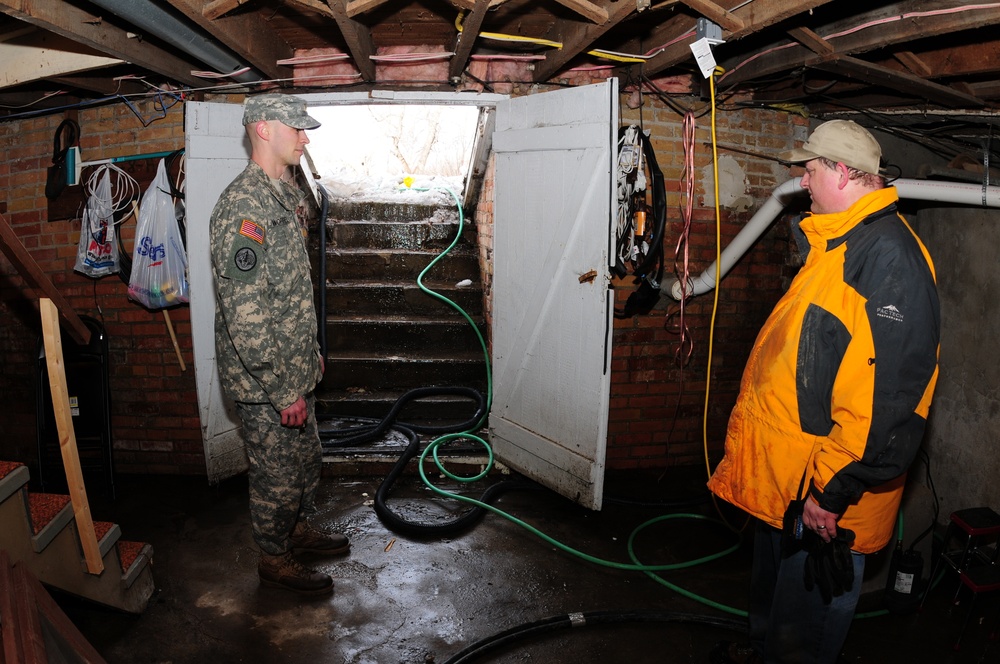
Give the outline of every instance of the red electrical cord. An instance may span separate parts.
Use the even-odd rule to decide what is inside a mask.
[[[694,164],[694,155],[696,124],[695,115],[690,111],[685,114],[683,121],[683,136],[684,168],[682,174],[683,203],[681,213],[683,224],[675,249],[674,269],[681,289],[681,297],[678,309],[668,314],[664,325],[669,328],[669,320],[676,314],[678,318],[679,345],[674,355],[680,367],[685,366],[693,353],[693,345],[685,320],[685,314],[689,276],[689,244],[694,202],[694,185],[695,181]]]

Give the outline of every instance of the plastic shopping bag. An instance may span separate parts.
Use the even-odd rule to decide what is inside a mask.
[[[151,309],[163,308],[189,301],[186,254],[177,222],[164,160],[161,159],[154,179],[142,198],[139,211],[128,292],[129,298]]]
[[[107,170],[104,170],[87,201],[83,214],[77,255],[74,270],[94,278],[101,277],[119,272],[119,257],[115,234],[114,215],[110,178]]]

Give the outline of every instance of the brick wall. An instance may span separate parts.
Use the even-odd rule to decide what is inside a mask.
[[[149,311],[127,299],[127,285],[116,275],[93,279],[73,271],[80,231],[79,206],[85,196],[81,186],[69,187],[51,208],[44,194],[46,168],[51,162],[54,131],[65,115],[59,114],[36,118],[6,120],[0,124],[0,188],[5,193],[0,210],[29,253],[78,314],[104,321],[109,341],[114,457],[118,473],[205,473],[191,353],[190,319],[186,305],[168,310],[187,368],[182,372],[161,311]],[[34,464],[36,451],[35,405],[38,343],[41,331],[35,304],[37,296],[24,288],[24,282],[7,258],[0,256],[0,343],[6,349],[0,361],[0,400],[6,432],[0,439],[0,457]],[[149,102],[136,103],[134,112],[122,103],[71,111],[81,127],[80,145],[83,161],[177,150],[184,146],[182,103],[163,110]],[[131,249],[136,222],[130,218],[120,226],[126,249]],[[83,171],[84,181],[93,170],[93,166]],[[68,215],[76,218],[50,220]]]
[[[662,299],[650,314],[615,320],[607,467],[619,469],[704,465],[706,437],[712,468],[720,458],[729,413],[735,401],[742,372],[757,332],[798,267],[790,253],[787,222],[778,220],[720,283],[717,309],[713,291],[687,301],[683,314],[690,354],[680,345],[679,303]],[[666,263],[664,282],[673,283],[675,251],[683,226],[681,190],[684,165],[683,116],[657,99],[646,96],[641,110],[622,109],[622,124],[639,124],[649,131],[667,193],[667,228],[663,245]],[[807,124],[804,118],[774,111],[746,108],[716,114],[716,144],[768,155],[793,147],[795,128]],[[689,273],[693,278],[716,260],[716,231],[713,184],[710,115],[698,117],[695,145],[695,197],[689,239]],[[743,211],[720,208],[721,248],[726,247],[778,184],[790,178],[788,169],[772,160],[722,148],[717,153],[734,158],[744,172],[752,205]],[[633,276],[616,282],[616,307],[621,308],[634,288]],[[687,98],[682,102],[699,107],[704,103]],[[711,345],[711,373],[707,370]]]

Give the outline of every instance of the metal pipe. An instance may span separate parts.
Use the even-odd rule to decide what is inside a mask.
[[[1000,207],[1000,187],[975,184],[930,180],[899,179],[892,182],[901,200],[918,200],[986,207]],[[720,257],[719,279],[723,278],[735,264],[766,230],[794,198],[805,193],[800,183],[802,178],[794,178],[779,185],[767,200],[723,251]],[[716,262],[712,262],[701,275],[689,279],[687,283],[688,296],[702,295],[716,286]],[[661,293],[668,293],[679,302],[683,296],[680,281],[676,280],[668,288],[665,283],[661,288]]]
[[[196,31],[186,23],[149,0],[90,0],[95,4],[190,55],[209,67],[223,74],[243,69],[246,65],[237,60],[232,53],[221,47],[213,40]],[[250,83],[262,80],[261,76],[253,72],[249,71],[231,76],[234,80],[245,83]]]

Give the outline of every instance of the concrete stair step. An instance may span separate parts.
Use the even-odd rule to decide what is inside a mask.
[[[440,255],[440,251],[404,251],[393,249],[350,248],[329,249],[326,266],[326,274],[329,281],[366,279],[373,281],[415,281],[417,276]],[[480,272],[477,252],[466,248],[457,247],[434,264],[427,276],[446,283],[456,283],[466,279],[479,282]]]
[[[373,248],[387,250],[444,250],[454,242],[459,230],[457,223],[450,220],[444,223],[420,221],[416,222],[387,222],[343,221],[327,224],[328,234],[327,249],[362,248]],[[477,233],[474,224],[463,224],[456,248],[463,246],[475,249]]]
[[[327,216],[328,222],[354,221],[383,222],[401,222],[437,219],[450,219],[457,220],[458,214],[454,206],[450,204],[445,205],[433,202],[377,201],[355,201],[338,199],[331,202]]]
[[[425,357],[383,356],[356,354],[349,356],[330,355],[327,360],[327,370],[317,392],[331,394],[352,390],[384,391],[400,393],[419,387],[439,385],[464,385],[474,387],[486,384],[486,363],[481,354],[466,352],[448,357]]]
[[[329,283],[326,290],[326,301],[327,311],[342,314],[356,314],[374,316],[399,316],[403,315],[436,316],[446,312],[458,315],[454,307],[423,291],[414,283],[375,283],[355,281]],[[481,290],[474,288],[459,288],[451,284],[444,284],[437,282],[426,282],[425,286],[456,304],[472,317],[482,316],[483,307]]]
[[[320,419],[335,418],[368,418],[379,422],[388,415],[398,400],[403,396],[403,392],[353,390],[349,391],[317,396],[317,415]],[[436,395],[409,402],[400,412],[396,421],[417,424],[442,426],[465,422],[475,414],[478,404],[471,399],[452,395]]]
[[[475,329],[485,338],[485,323],[479,322],[477,328],[473,328],[464,318],[425,318],[393,316],[377,317],[343,315],[327,317],[327,344],[329,352],[335,354],[347,354],[374,348],[380,349],[386,354],[410,354],[433,349],[439,354],[445,349],[452,351],[481,351],[481,344]]]

